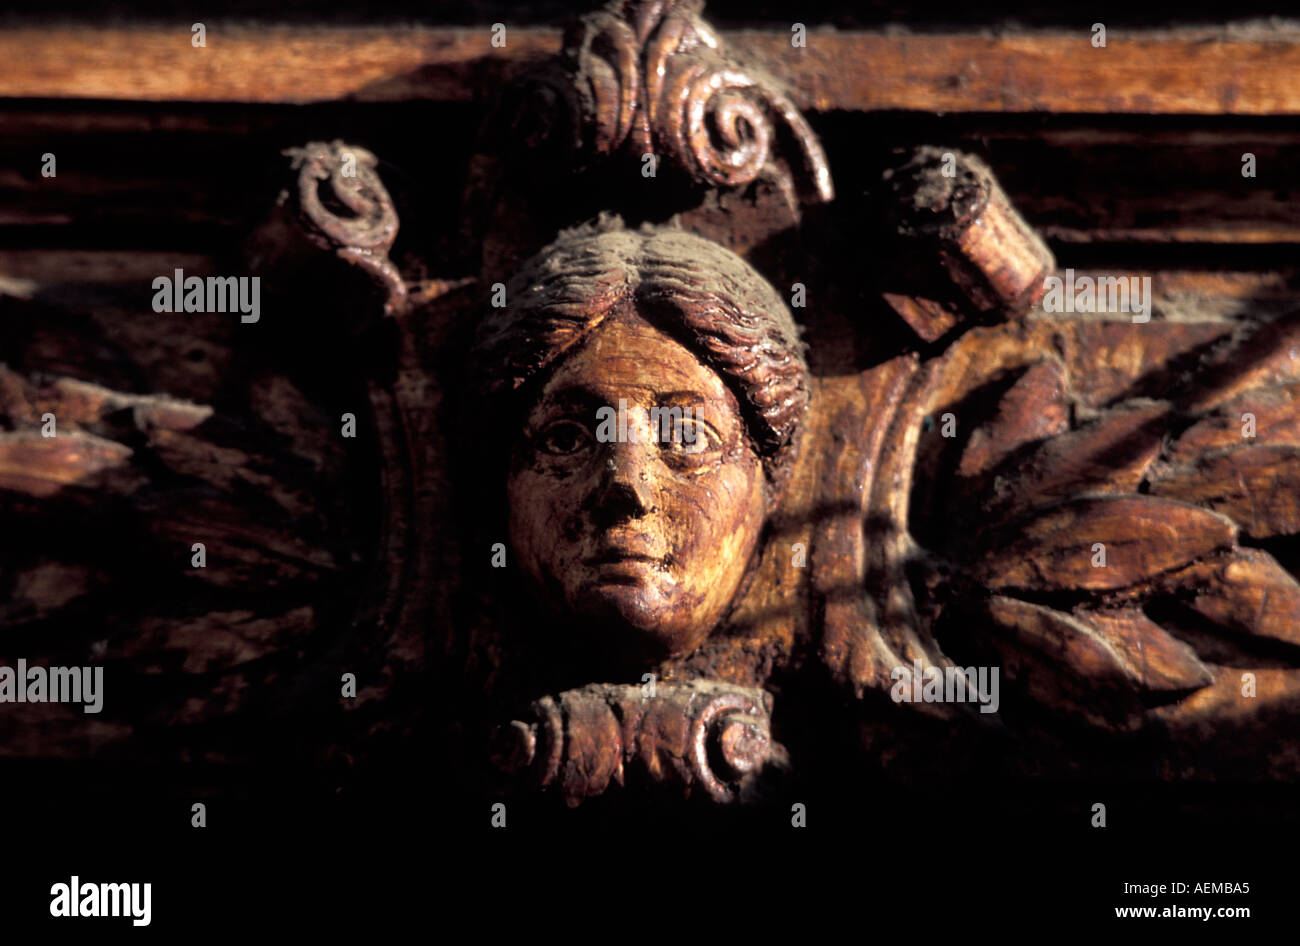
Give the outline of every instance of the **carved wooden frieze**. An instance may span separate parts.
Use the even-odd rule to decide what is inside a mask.
[[[421,753],[442,781],[474,797],[535,796],[564,805],[663,795],[711,803],[786,804],[799,778],[912,776],[933,765],[1064,779],[1095,763],[1121,778],[1300,778],[1300,586],[1297,582],[1300,324],[1293,315],[1212,324],[1169,316],[1166,299],[1128,274],[1064,271],[981,158],[934,145],[910,150],[867,193],[835,191],[828,151],[769,70],[728,50],[693,0],[616,0],[570,24],[559,54],[500,90],[456,187],[457,265],[404,238],[429,207],[402,205],[378,155],[350,141],[309,141],[280,155],[282,189],[244,249],[282,318],[186,399],[125,393],[130,372],[101,384],[0,371],[0,483],[29,539],[6,549],[17,618],[38,629],[49,610],[36,509],[67,523],[93,509],[163,563],[205,527],[216,567],[164,587],[159,608],[133,594],[107,639],[126,641],[120,665],[145,677],[179,665],[186,681],[150,717],[164,754],[245,706],[240,695],[310,664],[356,673],[362,691],[322,729],[348,731],[357,757]],[[53,575],[139,591],[119,562],[86,564],[65,549]],[[306,350],[329,376],[292,377],[275,355]],[[49,410],[68,433],[54,442],[38,432]],[[354,756],[336,746],[312,759],[349,767]],[[188,622],[191,596],[221,604]],[[239,756],[233,741],[205,748],[214,759]],[[99,738],[116,750],[128,735],[105,725]],[[334,416],[363,435],[340,446]],[[153,364],[181,357],[148,347]]]
[[[695,679],[716,674],[752,686],[813,654],[858,698],[890,696],[914,711],[951,718],[977,703],[1023,725],[1040,714],[1063,733],[1078,724],[1117,733],[1163,732],[1177,761],[1193,734],[1230,742],[1246,717],[1296,711],[1295,654],[1273,642],[1295,643],[1300,585],[1265,549],[1248,545],[1290,534],[1294,491],[1289,490],[1290,422],[1272,422],[1291,405],[1292,361],[1279,344],[1289,330],[1273,324],[1206,357],[1181,392],[1089,404],[1079,401],[1080,371],[1114,371],[1113,364],[1063,363],[1056,338],[1073,319],[1039,306],[1056,263],[1041,241],[1013,209],[987,167],[973,157],[924,148],[887,177],[884,200],[898,235],[897,254],[921,274],[922,291],[887,299],[924,341],[951,341],[929,357],[904,352],[851,378],[809,378],[809,410],[792,445],[788,485],[774,513],[788,527],[818,509],[809,528],[739,550],[751,573],[707,639],[658,665],[659,674]],[[596,82],[601,70],[580,58],[592,37],[620,29],[609,12],[584,26],[571,81]],[[620,113],[651,120],[626,135],[644,151],[655,141],[655,110],[629,94]],[[715,299],[751,282],[710,261],[697,277]],[[916,699],[936,681],[950,689],[955,679],[980,693],[978,702]],[[1000,669],[1007,695],[994,705],[974,665]],[[728,365],[733,359],[725,341],[696,352],[703,365]],[[767,402],[795,407],[803,400],[802,388],[774,386]],[[565,239],[543,252],[548,279],[564,269]],[[762,622],[749,618],[778,602],[796,602],[796,615]],[[569,291],[569,332],[596,309]],[[511,515],[542,515],[526,494],[510,493]],[[787,311],[777,293],[752,294],[770,318]],[[759,348],[743,365],[749,383],[766,381]],[[620,351],[592,344],[592,357],[611,370]],[[634,346],[643,363],[654,362],[656,343],[647,335]],[[1267,438],[1241,432],[1262,416],[1270,419]],[[1149,307],[1128,322],[1134,335],[1150,322]],[[589,279],[601,268],[594,248],[585,258]],[[541,280],[527,275],[519,288],[542,293]],[[729,308],[712,300],[699,302],[705,311]],[[803,155],[818,154],[799,136]],[[712,511],[726,515],[722,495]]]
[[[471,287],[442,285],[409,310],[384,257],[397,223],[372,172],[359,184],[339,177],[340,155],[366,152],[337,143],[294,151],[302,228],[374,277],[397,328],[397,375],[370,389],[385,453],[389,551],[377,625],[401,651],[438,628],[426,656],[457,680],[463,770],[487,765],[495,791],[556,793],[572,806],[596,795],[668,787],[720,801],[773,799],[816,737],[798,705],[815,691],[838,687],[854,720],[866,767],[909,766],[921,753],[1010,731],[1028,747],[1019,771],[1069,772],[1077,732],[1108,733],[1121,771],[1128,738],[1158,733],[1166,772],[1183,771],[1195,740],[1231,742],[1245,719],[1297,710],[1300,585],[1261,543],[1294,533],[1291,329],[1279,322],[1206,353],[1173,391],[1139,390],[1150,312],[1118,321],[1045,310],[1056,261],[978,157],[931,147],[915,150],[884,176],[874,205],[888,234],[874,315],[847,314],[855,333],[899,339],[853,370],[829,372],[784,280],[810,264],[790,232],[840,226],[861,204],[810,222],[801,207],[834,201],[829,165],[809,124],[761,71],[733,63],[692,3],[614,3],[573,22],[558,59],[506,89],[467,187],[466,213],[483,250],[481,279]],[[430,574],[452,549],[468,571],[461,602],[427,599]],[[365,225],[331,223],[315,191],[326,181],[354,213],[381,215]],[[663,162],[659,209],[633,193],[645,165]],[[772,238],[790,251],[765,274],[745,255]],[[453,392],[433,421],[423,400],[432,369]],[[746,208],[725,199],[766,177],[777,185]],[[502,126],[528,145],[522,155],[490,150]],[[1130,356],[1093,340],[1104,326],[1125,334]],[[1098,375],[1113,378],[1111,397],[1088,397]],[[474,444],[456,463],[439,455],[453,442]],[[1267,427],[1264,436],[1240,437],[1243,416]],[[1280,755],[1265,771],[1296,777]],[[533,147],[559,162],[527,166]],[[583,203],[597,180],[602,204]],[[421,523],[441,523],[432,545]]]

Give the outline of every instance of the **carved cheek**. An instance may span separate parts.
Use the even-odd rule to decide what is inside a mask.
[[[574,541],[566,532],[574,507],[572,478],[562,480],[530,470],[523,471],[511,481],[509,488],[510,524],[512,542],[526,572],[539,579],[544,579],[548,573],[562,572],[565,567],[565,546]]]
[[[527,573],[549,590],[549,594],[564,600],[571,599],[587,571],[582,561],[591,553],[596,531],[589,512],[589,498],[601,488],[602,459],[595,457],[589,462],[566,469],[562,477],[549,470],[525,469],[513,484],[509,496],[512,526],[522,564]]]
[[[729,597],[731,583],[739,580],[762,524],[765,510],[760,465],[754,457],[737,462],[727,462],[716,470],[697,477],[674,477],[659,499],[668,511],[673,540],[676,571],[685,581],[690,597],[699,600]]]
[[[583,536],[583,521],[577,504],[567,503],[560,512],[561,541],[572,544],[581,541]]]
[[[719,543],[724,555],[737,562],[738,569],[743,567],[766,515],[766,498],[764,493],[762,467],[758,460],[750,457],[748,462],[728,465],[720,484],[720,500],[729,512],[720,526]]]
[[[547,527],[561,544],[572,544],[581,540],[584,532],[582,514],[585,502],[596,486],[590,470],[574,470],[562,478],[550,476],[539,477],[538,499],[539,515],[547,516]]]

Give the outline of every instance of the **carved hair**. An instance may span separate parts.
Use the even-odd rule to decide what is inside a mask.
[[[506,307],[491,309],[480,324],[474,348],[473,368],[482,394],[493,400],[539,386],[569,351],[582,342],[605,319],[626,304],[635,304],[643,317],[688,348],[716,373],[737,397],[744,421],[771,483],[779,487],[788,472],[797,430],[809,400],[808,372],[794,319],[774,289],[744,260],[716,243],[683,231],[647,225],[628,231],[617,217],[603,217],[595,223],[563,232],[557,240],[523,265],[506,287]]]

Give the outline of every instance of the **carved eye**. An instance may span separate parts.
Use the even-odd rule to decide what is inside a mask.
[[[561,420],[549,425],[540,432],[536,441],[541,451],[553,455],[569,455],[577,453],[589,447],[592,441],[591,435],[583,425],[571,420]]]
[[[706,422],[692,418],[684,418],[680,421],[671,423],[669,436],[666,442],[673,455],[685,458],[695,458],[715,451],[721,446],[721,438]]]

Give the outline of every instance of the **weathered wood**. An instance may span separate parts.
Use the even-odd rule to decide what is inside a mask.
[[[1100,113],[1281,115],[1300,113],[1300,92],[1292,78],[1300,66],[1300,42],[1293,31],[1262,31],[1258,37],[1231,36],[1222,31],[1111,31],[1106,48],[1091,47],[1091,32],[1082,26],[1077,32],[1050,31],[1000,35],[940,34],[906,35],[811,29],[806,48],[792,47],[789,30],[723,32],[723,39],[741,55],[759,60],[793,89],[795,105],[806,110],[1039,111]],[[503,49],[491,46],[491,28],[361,27],[349,29],[215,23],[207,23],[207,48],[191,48],[189,25],[124,27],[73,25],[52,30],[13,26],[0,34],[0,96],[305,103],[346,99],[371,102],[416,100],[466,101],[560,50],[560,30],[536,26],[510,28]]]
[[[165,761],[183,735],[244,715],[269,695],[255,695],[276,673],[303,668],[303,653],[324,647],[341,629],[331,582],[355,580],[360,542],[337,509],[327,515],[321,504],[347,468],[341,447],[327,432],[331,422],[284,378],[249,379],[250,414],[240,417],[158,394],[132,394],[68,378],[27,378],[0,368],[0,416],[15,429],[0,435],[0,520],[11,539],[3,553],[3,575],[13,585],[0,610],[5,664],[20,656],[67,663],[92,659],[107,666],[111,684],[94,747],[75,747],[79,720],[66,719],[60,733],[29,726],[44,710],[5,708],[5,753],[33,758],[117,752],[124,743],[140,763]],[[210,759],[245,763],[261,750],[223,737],[207,744]],[[265,720],[269,733],[295,712],[283,700],[269,697],[280,708]],[[197,567],[194,543],[202,543],[204,559]]]
[[[1243,445],[1224,453],[1200,458],[1197,462],[1162,470],[1151,477],[1150,494],[1191,502],[1230,516],[1241,525],[1243,533],[1257,539],[1300,532],[1300,486],[1295,469],[1300,457],[1300,447]]]
[[[890,216],[913,256],[937,258],[943,274],[970,310],[1018,314],[1038,300],[1044,290],[1044,277],[1055,267],[1051,252],[1010,203],[986,163],[973,155],[930,146],[917,149],[903,166],[885,171]],[[920,333],[929,340],[938,337],[931,331]]]
[[[6,227],[43,228],[31,237],[0,235],[8,246],[90,246],[105,242],[147,248],[166,232],[169,246],[207,250],[225,233],[241,236],[264,213],[276,146],[309,140],[327,128],[346,129],[349,138],[384,155],[386,180],[399,206],[442,208],[408,222],[408,229],[454,228],[441,181],[460,179],[480,120],[477,110],[461,105],[328,103],[299,108],[276,106],[194,106],[116,103],[112,114],[89,114],[79,102],[45,112],[11,102],[0,110],[0,219]],[[1093,262],[1115,242],[1111,257],[1140,267],[1140,247],[1193,243],[1200,256],[1228,269],[1284,267],[1288,258],[1274,245],[1300,243],[1300,220],[1288,195],[1286,170],[1300,163],[1300,135],[1264,118],[1239,130],[1215,120],[1162,119],[1151,129],[1110,128],[1115,119],[1054,115],[1047,129],[1029,116],[985,114],[938,118],[907,113],[810,115],[810,124],[821,133],[846,195],[872,184],[892,159],[887,150],[932,141],[985,156],[1012,203],[1058,250],[1077,243]],[[446,129],[436,152],[429,154],[401,130],[416,119]],[[47,152],[58,156],[58,177],[40,177],[40,157]],[[1241,177],[1241,155],[1250,151],[1258,160],[1258,177]],[[1166,252],[1158,265],[1189,265],[1188,257]],[[439,233],[444,258],[460,245]],[[1048,178],[1030,172],[1037,167],[1052,169]],[[1074,251],[1067,263],[1080,268]],[[1211,254],[1206,244],[1224,245]]]
[[[1131,662],[1127,647],[1119,644],[1116,625],[1099,623],[1080,613],[1075,615],[1004,596],[992,596],[986,604],[988,617],[1007,641],[996,645],[1004,660],[1008,679],[1024,685],[1028,694],[1056,710],[1107,728],[1132,731],[1141,727],[1141,705],[1135,696],[1146,687],[1147,675],[1142,665]],[[1212,679],[1188,648],[1182,649],[1183,672],[1192,672],[1195,680],[1185,689],[1197,689]],[[1127,629],[1147,632],[1156,640],[1166,637],[1158,627],[1132,624]],[[1162,642],[1167,650],[1177,650],[1177,643],[1167,639]]]
[[[597,684],[539,700],[532,705],[532,719],[515,721],[497,732],[498,767],[515,781],[536,789],[555,785],[571,807],[616,785],[642,790],[664,782],[680,791],[705,793],[717,802],[751,799],[759,788],[759,777],[766,764],[782,761],[784,749],[773,744],[770,731],[771,698],[760,690],[732,687],[704,680],[654,688]]]
[[[1189,606],[1200,615],[1227,631],[1248,637],[1265,638],[1300,646],[1300,583],[1269,555],[1254,549],[1243,548],[1230,555],[1208,560],[1169,578],[1171,584],[1192,589]]]
[[[39,53],[32,76],[0,63],[0,94],[170,100],[162,111],[64,106],[66,122],[22,102],[0,111],[0,155],[17,169],[0,178],[0,287],[8,307],[0,331],[0,571],[6,644],[54,659],[104,655],[138,694],[90,740],[82,719],[36,709],[1,733],[6,752],[30,758],[119,752],[166,762],[193,752],[254,768],[291,745],[298,761],[385,751],[436,760],[439,776],[481,788],[492,725],[505,723],[497,764],[574,802],[639,783],[733,799],[748,776],[780,760],[769,712],[814,773],[892,764],[886,736],[932,753],[935,728],[980,746],[969,706],[898,703],[893,686],[922,672],[1004,662],[1011,684],[1000,721],[1024,741],[1008,772],[1077,772],[1070,726],[1087,726],[1121,771],[1146,774],[1204,732],[1222,741],[1270,720],[1231,696],[1236,671],[1261,671],[1264,711],[1294,722],[1295,580],[1295,308],[1300,282],[1281,247],[1257,259],[1255,244],[1300,240],[1282,172],[1300,136],[1262,116],[1296,113],[1295,42],[1153,33],[1091,48],[1087,34],[913,35],[813,32],[803,51],[781,30],[712,34],[686,3],[615,4],[587,18],[543,80],[522,72],[561,48],[558,31],[522,28],[497,50],[484,30],[209,27],[207,49],[190,48],[186,29],[96,27],[94,45],[66,50],[78,29],[0,37]],[[910,195],[879,187],[879,170],[916,143],[980,150],[1009,184],[972,174],[979,200],[919,252],[920,284],[901,289],[864,210]],[[360,148],[361,178],[341,172],[342,144],[289,151],[300,172],[249,248],[276,301],[254,333],[222,313],[149,313],[149,279],[178,267],[198,276],[239,266],[234,244],[269,207],[285,170],[275,153],[337,122],[397,146]],[[651,441],[587,438],[595,408],[564,401],[578,387],[612,404],[693,390],[726,445],[700,461]],[[1058,313],[1030,305],[1053,262],[1027,221],[1085,259],[1077,274],[1153,276],[1153,319],[1139,325],[1122,313]],[[505,140],[470,136],[501,82],[518,79],[540,107],[505,114]],[[879,109],[1071,110],[1068,122],[969,114],[951,122]],[[1167,249],[1188,238],[1249,248],[1203,272]],[[1256,116],[1233,124],[1085,118],[1101,113]],[[1243,185],[1238,161],[1257,130],[1265,180]],[[741,694],[745,716],[701,724],[701,707]],[[37,179],[30,160],[53,136],[61,176]],[[337,264],[350,263],[378,293],[338,291]],[[149,131],[169,137],[153,165],[134,165]],[[443,138],[432,157],[406,120],[414,115]],[[666,157],[672,175],[641,177],[645,149]],[[404,167],[425,200],[388,198]],[[549,137],[569,149],[557,168],[534,160]],[[208,567],[185,568],[195,536],[208,537]],[[1248,409],[1260,427],[1250,447],[1233,440]],[[356,670],[358,700],[338,700],[339,674]],[[337,436],[344,410],[360,421],[358,442]],[[1109,736],[1151,737],[1134,758]],[[59,415],[59,439],[39,433],[45,411]],[[425,227],[396,233],[398,212]]]
[[[990,587],[1051,591],[1120,589],[1142,582],[1234,544],[1237,532],[1231,520],[1189,505],[1139,496],[1071,500],[1034,518],[1013,532],[1011,541],[992,552],[982,564],[982,578]],[[1097,544],[1105,548],[1105,565],[1099,565]]]
[[[1002,461],[1014,451],[1028,444],[1064,433],[1069,429],[1070,412],[1066,396],[1064,367],[1056,360],[1045,360],[1032,367],[1017,380],[999,403],[995,416],[972,432],[966,444],[957,470],[958,476],[966,478],[978,477]]]
[[[999,476],[994,475],[986,510],[995,521],[1015,518],[1033,509],[1082,493],[1136,493],[1147,470],[1158,454],[1169,419],[1167,405],[1138,403],[1115,408],[1075,428],[1043,440],[1039,446],[1027,455],[1014,457]]]
[[[1175,692],[1196,690],[1214,683],[1214,676],[1198,657],[1192,648],[1169,634],[1136,607],[1112,610],[1077,610],[1074,616],[1106,641],[1129,669],[1136,684],[1146,690]]]

